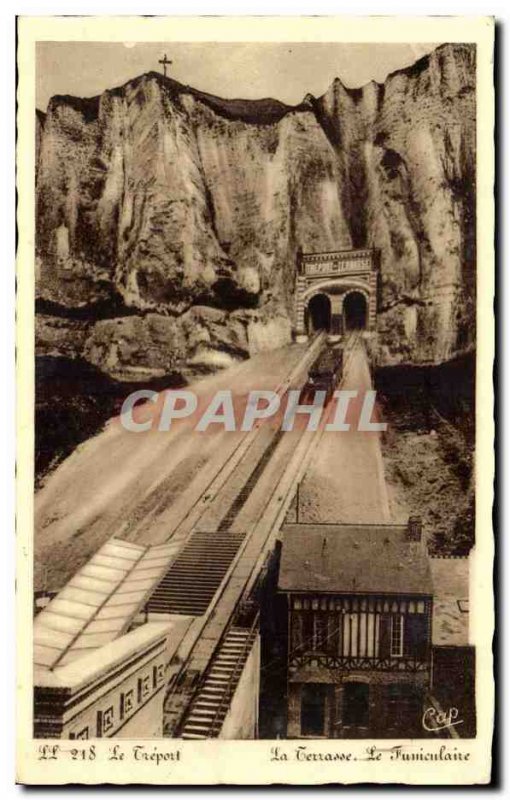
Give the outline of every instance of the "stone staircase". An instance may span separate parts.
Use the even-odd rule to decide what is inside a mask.
[[[230,706],[230,703],[249,655],[258,630],[254,625],[251,629],[235,627],[230,628],[208,670],[204,681],[195,699],[192,704],[182,730],[182,739],[188,739],[199,740],[218,737]]]
[[[181,552],[164,576],[146,605],[146,610],[150,613],[182,614],[196,616],[204,614],[236,555],[244,538],[244,533],[225,532],[197,532],[193,533]]]

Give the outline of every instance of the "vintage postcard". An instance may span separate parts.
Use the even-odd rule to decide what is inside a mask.
[[[18,20],[18,511],[18,781],[29,784],[96,783],[205,784],[485,784],[490,781],[493,722],[493,530],[494,167],[493,22],[492,18],[234,18],[26,17]]]

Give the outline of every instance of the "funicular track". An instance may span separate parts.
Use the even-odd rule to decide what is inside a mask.
[[[257,419],[251,431],[244,433],[240,441],[208,483],[196,503],[177,523],[174,529],[166,539],[176,547],[176,555],[168,570],[147,603],[145,609],[149,613],[175,613],[202,615],[224,578],[229,566],[241,544],[244,534],[231,536],[228,532],[238,513],[242,509],[281,439],[280,432],[274,432],[267,443],[268,428],[260,425]],[[301,383],[303,374],[324,344],[325,336],[321,333],[316,335],[297,365],[275,390],[281,396],[289,389]],[[211,510],[215,507],[226,508],[219,523],[210,524]],[[238,477],[249,469],[249,479],[236,487]],[[227,552],[231,556],[216,564],[216,556]]]
[[[285,432],[280,429],[274,433],[270,442],[257,462],[248,479],[221,520],[218,526],[218,530],[227,530],[233,523],[250,496],[264,470],[284,436]],[[350,358],[355,347],[359,339],[359,334],[352,334],[345,342],[344,348],[347,354],[346,358]]]
[[[208,475],[207,482],[192,507],[187,510],[179,519],[175,521],[165,540],[175,543],[185,541],[187,537],[199,524],[206,510],[214,503],[241,462],[250,456],[255,449],[262,430],[265,430],[261,420],[256,420],[251,431],[245,432],[219,468],[214,470]],[[303,374],[324,344],[326,337],[324,332],[318,332],[310,343],[302,357],[286,378],[278,385],[275,391],[281,398],[290,389],[300,385]]]
[[[167,539],[174,544],[182,537],[182,544],[174,561],[147,605],[148,612],[185,613],[181,609],[186,590],[184,583],[180,593],[175,585],[173,593],[164,590],[170,586],[172,576],[181,557],[182,549],[188,547],[188,542],[199,533],[207,532],[210,542],[207,552],[201,552],[201,557],[214,558],[214,547],[225,547],[220,534],[229,531],[253,492],[284,436],[284,432],[259,424],[255,430],[246,433],[212,483],[218,484],[213,488],[211,483],[205,491],[199,512],[194,508],[180,521],[178,529]],[[318,334],[289,378],[281,384],[278,391],[285,392],[296,383],[295,374],[300,374],[326,340],[323,335]],[[354,338],[346,342],[346,352],[350,354]],[[196,561],[197,577],[198,581],[199,560]],[[214,512],[215,508],[219,509],[220,517]],[[235,550],[242,544],[238,541]],[[229,566],[225,565],[223,575]]]
[[[223,675],[224,681],[218,680],[218,658],[223,664],[225,647],[233,629],[239,638],[244,630],[238,625],[239,610],[250,594],[294,495],[297,483],[301,480],[333,410],[334,404],[330,402],[322,418],[319,430],[315,432],[302,432],[289,461],[268,495],[263,506],[243,536],[239,549],[206,613],[200,619],[200,632],[196,631],[188,650],[184,655],[184,667],[171,677],[165,708],[168,713],[166,731],[169,736],[181,735],[199,739],[218,735],[222,721],[219,708],[228,709],[228,703],[225,692],[232,694],[248,655],[245,647],[243,658],[237,661],[235,674]],[[284,437],[282,430],[273,431],[270,439],[232,502],[208,535],[212,551],[217,536],[224,536],[228,531],[239,534],[231,529],[276,453]],[[211,689],[211,674],[213,679],[215,703],[208,699],[209,707],[201,710],[204,720],[214,720],[214,724],[196,729],[196,705],[204,702],[203,692]],[[344,342],[344,369],[347,367],[361,335],[354,332]],[[187,708],[183,724],[175,728],[176,716],[175,709]]]

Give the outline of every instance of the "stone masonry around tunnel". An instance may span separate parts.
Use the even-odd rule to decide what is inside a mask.
[[[334,335],[342,335],[346,330],[357,329],[375,330],[377,310],[377,252],[372,249],[358,249],[306,254],[299,253],[296,287],[295,310],[295,330],[298,338],[304,338],[319,330],[325,330]]]

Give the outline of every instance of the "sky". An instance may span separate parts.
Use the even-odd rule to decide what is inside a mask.
[[[173,62],[167,74],[185,85],[225,98],[239,98],[252,99],[272,97],[292,105],[299,103],[308,92],[320,97],[338,76],[349,88],[359,87],[372,80],[382,82],[390,72],[410,65],[437,46],[430,43],[390,44],[320,43],[230,43],[214,42],[172,43],[38,42],[37,47],[36,104],[39,109],[46,110],[49,98],[56,94],[63,94],[90,97],[122,84],[145,72],[162,69],[158,62],[165,53]]]

